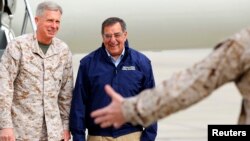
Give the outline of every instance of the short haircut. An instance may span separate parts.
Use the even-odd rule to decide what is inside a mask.
[[[45,10],[56,11],[60,11],[61,15],[63,12],[62,7],[56,3],[52,1],[45,1],[41,3],[37,6],[36,12],[36,16],[41,16],[43,15]]]
[[[125,21],[120,18],[116,17],[111,17],[107,19],[102,23],[102,26],[101,33],[104,34],[104,29],[105,27],[113,25],[117,23],[121,23],[120,24],[122,28],[122,31],[125,32],[126,30],[126,23],[124,22]]]

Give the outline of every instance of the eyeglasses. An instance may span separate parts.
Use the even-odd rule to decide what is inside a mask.
[[[114,38],[118,39],[121,38],[122,34],[123,36],[123,32],[117,32],[119,33],[109,34],[103,34],[103,37],[108,40],[112,38],[114,35]]]

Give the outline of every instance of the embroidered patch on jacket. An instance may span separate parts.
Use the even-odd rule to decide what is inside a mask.
[[[123,65],[122,70],[136,70],[135,67],[136,66],[124,66]]]

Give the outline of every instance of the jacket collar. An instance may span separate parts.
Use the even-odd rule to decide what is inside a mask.
[[[32,43],[32,52],[37,54],[43,58],[46,58],[54,55],[59,53],[59,50],[56,49],[55,42],[54,38],[53,37],[52,42],[48,49],[46,54],[44,56],[44,54],[40,48],[38,44],[38,40],[37,39],[36,34],[34,34],[32,40],[33,40]]]

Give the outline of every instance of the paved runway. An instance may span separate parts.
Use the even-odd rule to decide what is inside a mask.
[[[241,102],[241,98],[238,91],[233,83],[229,83],[215,91],[208,97],[202,101],[185,110],[180,111],[165,118],[159,121],[158,134],[156,141],[207,141],[207,124],[236,124],[238,117],[240,109]],[[156,82],[156,86],[158,84],[163,80],[168,78],[173,73],[185,69],[209,54],[211,51],[211,49],[191,49],[187,50],[170,50],[159,52],[144,51],[143,53],[151,59]],[[74,72],[76,76],[80,58],[86,54],[78,54],[73,56],[74,62]]]

